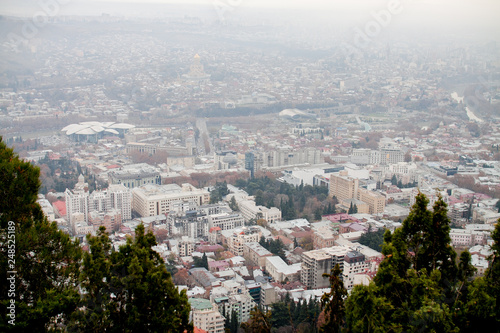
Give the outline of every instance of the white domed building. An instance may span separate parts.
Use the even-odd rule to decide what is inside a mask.
[[[123,123],[89,121],[91,122],[83,122],[76,124],[71,124],[63,128],[61,131],[65,132],[66,134],[71,140],[79,142],[96,142],[100,139],[107,135],[113,135],[121,137],[130,129],[135,127],[134,125]]]

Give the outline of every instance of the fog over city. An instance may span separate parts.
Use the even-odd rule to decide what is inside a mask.
[[[453,1],[449,0],[3,0],[0,4],[0,139],[23,160],[40,169],[38,201],[49,221],[55,221],[59,230],[76,241],[85,253],[93,243],[87,236],[107,231],[112,248],[118,249],[143,226],[154,234],[157,244],[153,249],[162,257],[175,285],[184,290],[191,305],[191,323],[207,332],[255,332],[256,305],[265,312],[273,332],[317,332],[323,323],[332,323],[319,301],[336,280],[322,279],[337,267],[347,308],[338,325],[353,332],[368,331],[358,313],[381,313],[379,331],[448,331],[433,325],[440,319],[451,330],[470,332],[472,326],[481,321],[498,323],[499,314],[473,312],[476,303],[492,304],[476,295],[500,295],[488,285],[493,280],[496,233],[500,212],[500,0]],[[414,279],[426,287],[426,301],[393,299],[389,289],[412,285]],[[359,292],[370,289],[380,306],[375,310],[359,310]],[[399,274],[387,268],[400,258],[398,273],[404,272],[399,286],[381,284],[386,276]],[[86,331],[85,322],[68,317],[59,323],[63,331],[72,325]],[[443,247],[433,253],[425,244],[434,236]],[[57,325],[54,313],[44,329]],[[299,308],[310,301],[308,317]],[[430,312],[443,314],[441,319],[425,317]],[[92,314],[79,304],[82,317]],[[410,303],[404,314],[389,309],[403,308]],[[410,289],[398,290],[399,295],[408,295]],[[460,273],[453,267],[460,257]]]

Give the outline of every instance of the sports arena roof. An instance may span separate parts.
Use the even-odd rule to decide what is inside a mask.
[[[61,131],[66,132],[67,135],[77,134],[82,135],[93,135],[98,133],[105,132],[112,134],[119,134],[118,130],[124,130],[128,129],[135,128],[135,126],[130,124],[123,123],[107,122],[102,122],[91,121],[87,122],[82,122],[78,124],[71,124],[63,128]]]

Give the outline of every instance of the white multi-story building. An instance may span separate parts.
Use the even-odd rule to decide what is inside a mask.
[[[152,216],[169,213],[172,209],[174,204],[178,202],[191,202],[198,205],[202,205],[209,202],[210,198],[210,193],[204,189],[198,189],[190,184],[183,184],[182,187],[175,184],[160,185],[147,184],[132,190],[132,209],[141,216]]]
[[[209,228],[218,227],[222,230],[227,230],[236,228],[244,225],[244,219],[242,215],[238,213],[222,213],[218,214],[210,215],[208,217]]]
[[[250,242],[244,244],[243,249],[243,254],[244,258],[250,262],[254,266],[265,267],[266,262],[266,258],[274,255],[257,242]]]
[[[66,189],[65,193],[65,197],[67,218],[70,225],[74,225],[74,213],[82,213],[84,217],[83,219],[85,223],[88,222],[89,202],[89,193],[83,190],[77,190],[73,191]]]
[[[189,302],[191,306],[190,319],[194,326],[209,333],[224,333],[225,319],[221,314],[218,309],[216,305],[209,300],[200,298],[190,298]]]
[[[266,270],[269,274],[275,281],[280,282],[287,281],[292,282],[296,281],[300,279],[301,264],[300,263],[289,265],[283,261],[281,257],[277,256],[271,256],[266,258]]]
[[[469,247],[477,245],[486,245],[488,237],[491,233],[488,231],[481,231],[466,229],[451,229],[449,234],[451,239],[452,246],[457,247]]]
[[[394,146],[387,146],[380,149],[380,164],[385,165],[396,164],[400,162],[404,162],[404,154],[400,147]]]
[[[220,312],[225,314],[228,319],[234,310],[239,324],[240,323],[248,321],[250,317],[250,312],[256,305],[244,284],[237,283],[233,281],[224,281],[221,287],[216,287],[211,290],[210,300],[216,304]]]
[[[194,250],[195,243],[194,239],[184,235],[178,243],[179,256],[182,257],[186,256],[190,256]]]
[[[355,283],[355,275],[363,273],[369,269],[369,263],[365,260],[365,256],[361,253],[357,251],[349,251],[344,257],[343,276],[343,280],[345,288],[349,290],[353,288]]]
[[[254,201],[250,200],[238,201],[238,206],[243,216],[247,221],[253,219],[260,219],[258,218],[264,219],[269,223],[273,223],[281,220],[281,212],[278,208],[274,207],[269,208],[262,206],[257,206]]]
[[[363,148],[359,148],[361,149],[353,149],[351,156],[350,154],[350,159],[351,163],[358,165],[373,165],[380,164],[380,151]]]
[[[130,190],[121,184],[111,184],[106,190],[102,191],[96,191],[92,192],[89,196],[89,211],[107,212],[113,209],[119,210],[121,214],[123,220],[130,220],[132,217],[131,212],[132,202],[131,198],[131,194]]]

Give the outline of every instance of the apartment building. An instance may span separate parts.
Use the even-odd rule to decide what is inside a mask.
[[[331,174],[330,179],[330,188],[329,195],[333,197],[334,196],[339,200],[356,198],[359,186],[359,179],[347,176],[347,171],[343,170],[336,174]]]
[[[348,251],[344,257],[343,277],[344,287],[348,290],[353,289],[355,282],[355,275],[362,273],[369,269],[369,263],[365,260],[365,256],[361,253],[357,251]]]
[[[370,215],[371,214],[379,214],[384,212],[385,208],[385,197],[380,193],[361,188],[358,191],[357,199],[368,205]]]
[[[329,287],[330,283],[328,279],[323,277],[323,274],[330,274],[332,268],[337,264],[339,264],[340,269],[343,270],[344,260],[344,256],[349,250],[349,248],[342,246],[334,246],[336,247],[326,248],[305,252],[302,254],[301,273],[300,279],[303,284],[312,289]]]
[[[257,266],[265,268],[266,262],[266,258],[274,255],[257,242],[250,242],[244,244],[243,249],[243,257],[250,262],[252,266]]]
[[[252,227],[248,228],[243,226],[241,229],[235,229],[230,235],[225,237],[225,242],[227,245],[229,250],[236,255],[240,256],[244,256],[244,245],[247,243],[258,242],[262,235],[260,229],[256,227]],[[224,237],[225,232],[222,230],[222,234]]]
[[[162,185],[147,184],[132,190],[132,209],[142,217],[147,216],[152,216],[169,213],[172,209],[175,203],[182,202],[190,202],[198,205],[202,205],[209,202],[210,198],[210,193],[204,189],[198,189],[190,184],[183,184],[182,187],[176,184]]]
[[[190,298],[189,302],[191,306],[190,318],[190,322],[192,322],[194,327],[198,328],[205,331],[209,333],[224,333],[225,319],[221,314],[218,309],[216,305],[209,300],[200,298]]]

